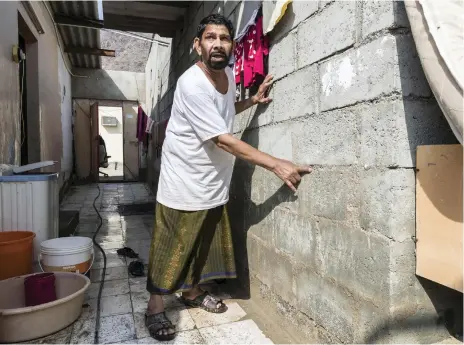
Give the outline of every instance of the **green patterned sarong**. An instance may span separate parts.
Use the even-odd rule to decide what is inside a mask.
[[[200,284],[212,279],[236,278],[236,271],[230,223],[228,218],[226,206],[222,206],[207,210],[195,211],[183,211],[172,209],[157,203],[155,225],[150,251],[149,266],[147,285],[147,290],[152,294],[169,294],[191,289],[193,285]]]

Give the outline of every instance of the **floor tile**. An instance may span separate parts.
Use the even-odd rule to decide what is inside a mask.
[[[129,283],[127,279],[121,279],[115,280],[105,281],[104,286],[102,293],[102,296],[111,296],[128,294],[130,291],[129,287]],[[97,298],[100,287],[100,282],[92,283],[87,291],[87,296],[90,298]]]
[[[62,330],[50,335],[39,339],[33,340],[26,342],[29,344],[65,344],[70,342],[71,336],[71,331],[73,326],[71,325]]]
[[[132,307],[130,294],[123,295],[107,296],[101,298],[101,315],[106,316],[122,314],[131,313],[132,311]]]
[[[101,318],[99,337],[99,343],[118,343],[126,341],[135,339],[135,330],[133,316],[130,312],[129,314],[108,316]],[[134,340],[134,344],[136,341]]]
[[[135,292],[131,293],[132,299],[132,303],[134,312],[145,312],[150,295],[146,290],[142,292]],[[185,307],[178,299],[178,295],[165,295],[163,297],[164,305],[166,310],[174,308],[180,308]]]
[[[175,339],[171,341],[167,342],[160,342],[153,338],[149,337],[138,340],[138,344],[171,344],[175,345],[180,344],[205,344],[205,342],[198,330],[193,330],[191,331],[187,331],[178,333]]]
[[[102,247],[103,249],[103,245],[109,242],[116,242],[120,243],[124,241],[124,239],[121,230],[120,234],[98,234],[96,239],[97,241]],[[121,247],[116,247],[119,248]]]
[[[95,335],[96,322],[95,318],[86,319],[84,318],[80,318],[74,323],[71,335],[71,344],[93,344]]]
[[[187,309],[183,308],[173,309],[166,310],[166,315],[171,322],[175,325],[177,332],[192,330],[195,328],[195,324],[189,313]],[[134,313],[135,326],[136,330],[136,335],[139,339],[143,338],[150,337],[148,330],[145,325],[144,313]]]
[[[106,281],[121,279],[124,279],[128,277],[128,274],[127,267],[111,267],[106,269],[105,280]],[[91,281],[93,282],[97,282],[101,281],[102,269],[92,269],[91,272]]]
[[[219,314],[211,313],[205,311],[199,308],[195,308],[189,309],[190,314],[194,320],[197,327],[200,328],[209,327],[229,323],[238,321],[247,315],[245,312],[236,302],[227,305],[229,309],[224,313]]]
[[[147,240],[145,241],[151,240],[152,236],[151,235],[146,229],[143,229],[135,233],[131,232],[126,232],[124,235],[124,240],[128,241],[143,240]]]
[[[119,267],[123,267],[127,265],[126,260],[125,258],[116,254],[115,255],[111,255],[107,254],[107,258],[106,267],[108,268]],[[100,255],[96,256],[96,258],[92,266],[92,269],[100,269],[104,267],[104,263],[103,258],[100,253]]]
[[[133,292],[145,292],[146,290],[147,277],[130,277],[129,280],[130,291]]]
[[[243,321],[200,329],[199,331],[201,335],[205,340],[207,344],[273,344],[271,340],[264,336],[262,332],[253,320],[245,320]]]
[[[124,243],[121,241],[116,241],[114,242],[107,242],[99,244],[104,250],[107,249],[118,249],[124,247]]]

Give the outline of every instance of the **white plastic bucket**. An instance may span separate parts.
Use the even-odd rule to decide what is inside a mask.
[[[86,273],[89,271],[93,263],[94,256],[93,243],[91,238],[85,237],[63,237],[45,241],[41,243],[41,252],[39,256],[39,263],[43,272],[63,272]]]

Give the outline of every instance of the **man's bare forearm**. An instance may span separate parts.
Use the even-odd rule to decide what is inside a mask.
[[[254,96],[238,102],[235,102],[235,108],[236,114],[238,114],[242,112],[256,104],[257,104],[257,102]]]
[[[262,167],[268,170],[273,171],[275,168],[277,159],[270,155],[260,151],[248,144],[241,140],[240,140],[229,134],[225,134],[217,137],[214,140],[217,146],[222,149],[230,153],[238,158],[242,159],[251,163]]]

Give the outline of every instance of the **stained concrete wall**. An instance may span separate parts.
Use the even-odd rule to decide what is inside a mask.
[[[0,35],[0,78],[2,81],[0,84],[0,129],[0,163],[9,164],[19,164],[20,156],[20,141],[21,137],[20,133],[19,98],[19,74],[18,65],[12,61],[11,55],[13,45],[18,44],[17,4],[12,2],[0,2],[0,12],[2,16]]]
[[[2,82],[0,88],[0,128],[2,128],[0,136],[0,162],[10,164],[21,164],[20,157],[21,122],[19,112],[19,66],[12,61],[12,46],[18,44],[18,13],[20,13],[30,31],[31,37],[36,41],[27,53],[29,71],[35,71],[35,77],[27,82],[28,92],[28,131],[29,161],[50,160],[58,161],[56,165],[48,170],[60,172],[60,183],[69,178],[69,159],[69,142],[63,143],[63,133],[69,133],[69,124],[71,117],[69,73],[65,70],[58,47],[58,43],[52,22],[43,2],[30,2],[44,30],[44,34],[38,33],[20,2],[0,2],[2,17],[0,24],[0,57],[1,61],[0,76]],[[63,85],[67,88],[67,95],[64,94]],[[63,157],[65,167],[61,166]]]
[[[255,107],[236,118],[235,135],[261,150],[278,157],[313,166],[314,172],[303,179],[296,197],[271,173],[237,160],[232,186],[229,210],[235,238],[237,263],[242,287],[252,284],[259,293],[251,298],[272,301],[272,310],[294,325],[309,342],[392,342],[421,343],[434,341],[447,336],[441,317],[454,306],[459,314],[462,296],[415,277],[415,154],[417,145],[457,143],[431,92],[423,73],[410,30],[403,3],[392,1],[294,1],[271,35],[269,69],[276,79],[271,95],[275,101],[266,107]],[[196,25],[203,16],[212,12],[224,13],[237,23],[242,4],[238,1],[219,2],[194,2],[189,9],[183,30],[173,39],[170,55],[159,68],[158,102],[152,104],[157,121],[168,117],[176,80],[197,58],[191,48]]]
[[[78,76],[72,78],[73,98],[80,99],[115,100],[122,101],[127,100],[145,102],[146,91],[145,73],[90,69],[75,69],[74,74]]]

